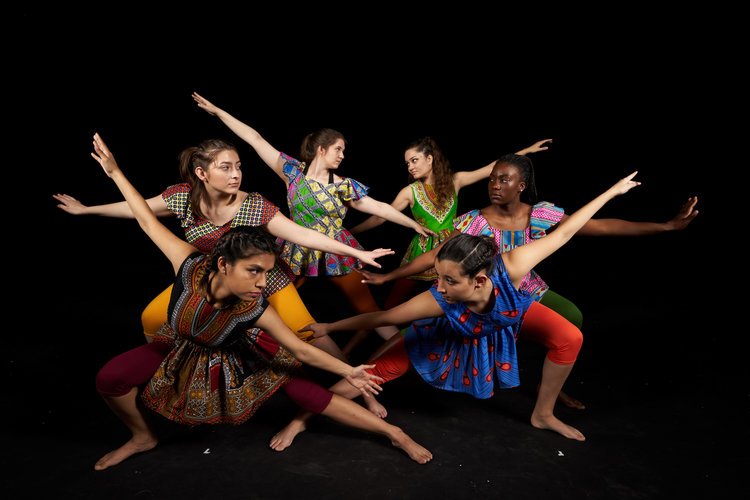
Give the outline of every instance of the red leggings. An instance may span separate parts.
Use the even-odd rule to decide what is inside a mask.
[[[583,338],[581,331],[562,316],[551,309],[535,301],[526,313],[519,338],[526,338],[542,344],[548,348],[547,357],[554,363],[562,365],[574,364],[582,346]],[[398,342],[376,359],[368,361],[377,365],[370,372],[383,378],[386,382],[400,377],[408,370],[410,363],[403,336]]]
[[[169,344],[161,342],[153,342],[132,349],[113,358],[103,366],[96,376],[96,389],[104,397],[116,397],[125,395],[135,387],[141,387],[148,382],[172,348]],[[333,394],[319,385],[303,378],[292,377],[281,387],[293,402],[305,410],[315,413],[320,413],[325,410],[332,398]]]

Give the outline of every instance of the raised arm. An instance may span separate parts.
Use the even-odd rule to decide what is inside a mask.
[[[501,255],[504,261],[507,272],[514,285],[518,287],[522,278],[544,259],[561,247],[603,206],[614,197],[627,192],[634,187],[640,185],[640,182],[632,180],[638,172],[634,172],[628,176],[620,180],[606,191],[585,205],[562,222],[558,226],[550,235],[514,249]]]
[[[300,340],[283,322],[275,310],[269,305],[257,321],[255,325],[268,333],[281,345],[290,351],[293,356],[301,362],[317,368],[331,372],[344,378],[365,395],[369,393],[376,394],[383,389],[377,383],[384,381],[379,377],[369,373],[365,370],[374,367],[374,365],[361,365],[355,368],[319,349]]]
[[[360,250],[344,244],[329,237],[317,231],[298,225],[279,212],[266,224],[266,229],[273,235],[303,246],[330,253],[355,257],[361,261],[378,268],[382,266],[374,260],[380,257],[393,254],[394,250],[381,248],[371,251]]]
[[[435,236],[434,232],[422,226],[417,222],[396,209],[392,206],[374,199],[370,196],[366,196],[362,198],[348,202],[351,207],[366,213],[371,214],[412,229],[424,236]]]
[[[69,214],[76,215],[97,215],[118,218],[134,218],[133,212],[126,201],[103,205],[87,206],[83,204],[75,198],[66,194],[56,194],[52,197],[59,202],[58,207]],[[172,215],[160,194],[156,196],[145,200],[151,210],[157,217]]]
[[[394,209],[401,212],[408,206],[413,205],[413,195],[410,185],[401,190],[391,204]],[[387,219],[373,215],[361,223],[351,229],[351,233],[354,234],[360,233],[376,227],[382,224]]]
[[[698,196],[691,196],[683,205],[675,216],[668,221],[662,223],[652,222],[635,222],[618,219],[591,219],[579,230],[578,235],[601,236],[638,236],[655,234],[670,231],[677,231],[686,228],[699,213],[695,208],[698,201]]]
[[[299,331],[313,331],[317,338],[335,331],[353,331],[363,329],[373,329],[381,326],[402,325],[421,319],[440,316],[444,314],[437,302],[429,291],[425,291],[406,302],[387,310],[361,314],[331,323],[314,323],[305,327]]]
[[[269,143],[253,128],[239,120],[222,109],[216,106],[195,92],[191,95],[199,107],[212,115],[217,117],[231,130],[238,136],[250,145],[264,162],[286,183],[288,182],[286,177],[283,173],[283,166],[284,162],[277,150]]]
[[[492,162],[478,169],[471,171],[460,171],[455,173],[453,178],[455,191],[458,192],[461,188],[479,181],[488,178],[495,163],[494,159]],[[547,150],[548,146],[552,139],[544,139],[514,153],[520,155],[524,155]]]
[[[102,167],[107,176],[113,180],[125,199],[133,215],[143,230],[171,262],[176,273],[186,258],[197,249],[179,238],[160,222],[145,200],[128,180],[120,169],[111,153],[99,135],[95,133],[93,142],[94,152],[90,154]]]

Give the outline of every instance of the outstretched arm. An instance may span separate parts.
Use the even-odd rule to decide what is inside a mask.
[[[492,162],[478,169],[471,171],[464,171],[456,172],[453,178],[455,191],[458,192],[461,188],[479,181],[488,178],[496,161],[494,159]],[[549,145],[552,141],[552,139],[545,139],[536,142],[530,146],[516,152],[519,155],[524,155],[547,150]]]
[[[265,163],[286,183],[287,179],[283,172],[283,168],[284,162],[277,150],[269,143],[254,129],[215,105],[195,92],[191,95],[199,107],[212,115],[217,117],[232,131],[251,146]]]
[[[502,254],[506,269],[511,280],[517,288],[520,284],[521,279],[545,258],[553,253],[562,246],[603,206],[614,197],[627,192],[634,187],[640,185],[640,182],[631,180],[637,175],[637,171],[619,181],[603,193],[574,213],[558,226],[550,235]]]
[[[351,207],[366,213],[378,216],[390,221],[412,229],[424,236],[435,236],[434,232],[422,226],[417,222],[396,209],[392,206],[374,199],[370,196],[366,196],[362,198],[348,202]]]
[[[411,205],[413,201],[413,194],[411,188],[408,186],[401,190],[391,204],[392,207],[401,213],[406,207]],[[354,234],[360,233],[376,227],[382,224],[387,219],[373,215],[361,223],[351,229],[351,233]]]
[[[315,337],[323,336],[335,331],[353,331],[363,329],[371,329],[384,326],[408,324],[416,320],[443,315],[443,311],[429,291],[425,291],[414,297],[408,301],[388,310],[361,314],[331,323],[314,323],[304,327],[299,331],[313,331]]]
[[[283,322],[274,308],[269,305],[256,322],[256,326],[267,332],[281,345],[290,351],[294,357],[303,363],[331,372],[344,378],[365,395],[369,393],[378,394],[382,389],[377,383],[383,383],[383,379],[365,371],[376,365],[361,365],[355,368],[319,349],[300,340]]]
[[[663,223],[649,222],[635,222],[618,219],[591,219],[582,227],[578,233],[579,235],[602,236],[638,236],[654,234],[669,231],[677,231],[686,228],[699,213],[695,208],[698,201],[698,196],[691,196],[682,206],[675,217]]]
[[[363,276],[362,283],[380,285],[386,282],[414,275],[425,271],[434,266],[435,259],[439,250],[446,241],[461,232],[455,230],[449,237],[439,245],[428,251],[418,256],[410,262],[384,274],[374,273],[362,270],[357,271]]]
[[[69,214],[78,215],[96,215],[119,218],[134,218],[133,212],[126,201],[103,205],[87,206],[83,204],[75,198],[66,194],[56,194],[52,197],[59,202],[58,207]],[[151,210],[157,216],[164,216],[173,215],[160,195],[145,200]]]
[[[193,246],[180,239],[161,223],[152,211],[146,201],[128,180],[120,169],[111,153],[99,135],[95,133],[93,142],[94,152],[90,154],[102,167],[104,171],[114,182],[123,195],[133,215],[143,230],[172,263],[175,273],[177,273],[180,267],[187,257],[196,250]]]
[[[380,268],[380,264],[374,260],[380,257],[393,254],[394,250],[381,248],[371,251],[360,250],[344,244],[329,237],[319,232],[294,223],[278,211],[277,213],[266,225],[267,230],[273,235],[300,245],[322,251],[335,254],[352,256],[367,264]]]

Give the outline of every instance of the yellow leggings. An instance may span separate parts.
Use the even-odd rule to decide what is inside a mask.
[[[278,313],[285,324],[302,340],[308,342],[312,341],[312,332],[298,333],[299,329],[315,321],[302,301],[294,285],[290,283],[266,299]],[[142,322],[146,339],[150,340],[164,323],[168,321],[167,314],[168,306],[173,286],[170,286],[151,301],[142,314]]]

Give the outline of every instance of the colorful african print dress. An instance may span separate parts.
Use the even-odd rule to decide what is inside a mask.
[[[279,388],[287,381],[291,370],[300,365],[290,353],[276,344],[270,337],[256,329],[251,336],[247,332],[267,307],[267,303],[262,297],[256,301],[239,301],[223,309],[216,309],[207,303],[204,296],[205,278],[210,269],[210,258],[197,252],[186,259],[177,274],[169,307],[169,322],[154,336],[154,342],[165,342],[174,346],[143,390],[142,399],[146,406],[175,422],[189,425],[226,423],[237,424],[244,422]]]
[[[305,164],[282,153],[281,157],[285,160],[283,171],[289,182],[287,196],[291,219],[298,224],[322,233],[333,239],[353,248],[363,249],[354,236],[343,225],[343,220],[347,212],[345,202],[357,200],[367,196],[369,189],[352,178],[344,178],[339,182],[324,184],[305,177]],[[338,276],[347,275],[360,266],[359,260],[352,257],[334,254],[312,249],[284,240],[280,256],[285,261],[295,275],[316,276]]]
[[[280,209],[257,192],[249,193],[232,220],[221,226],[216,226],[212,222],[198,216],[193,213],[191,201],[191,187],[186,182],[168,187],[161,195],[170,211],[175,214],[186,234],[186,240],[203,253],[210,254],[218,240],[232,228],[242,226],[259,226],[267,224]],[[268,274],[266,288],[262,291],[265,297],[272,295],[294,281],[295,276],[282,260],[277,259],[276,265]]]
[[[493,237],[501,253],[509,251],[516,247],[523,245],[547,235],[547,231],[553,226],[560,222],[564,214],[564,210],[551,203],[542,201],[532,207],[529,226],[523,230],[514,231],[497,229],[491,226],[479,210],[473,210],[455,219],[455,229],[466,234],[489,236]],[[550,286],[533,270],[522,279],[520,289],[529,292],[535,300],[539,301]]]
[[[496,270],[489,276],[493,284],[494,302],[490,311],[482,314],[473,312],[463,303],[448,303],[434,285],[430,291],[444,312],[444,316],[417,321],[406,329],[405,344],[411,362],[417,372],[428,384],[443,390],[467,393],[477,398],[486,399],[494,394],[495,383],[500,388],[509,388],[519,386],[520,382],[515,341],[521,326],[523,316],[533,301],[528,292],[516,290],[507,275],[502,259],[498,254]]]
[[[457,196],[455,191],[448,206],[438,207],[436,203],[436,195],[431,186],[427,185],[420,181],[416,181],[410,185],[413,194],[414,204],[411,209],[414,219],[422,226],[436,233],[436,237],[417,234],[413,236],[400,265],[404,266],[422,254],[428,252],[448,238],[453,230],[453,220],[456,214],[457,206]],[[427,270],[408,277],[418,280],[437,280],[437,273],[433,267]]]

